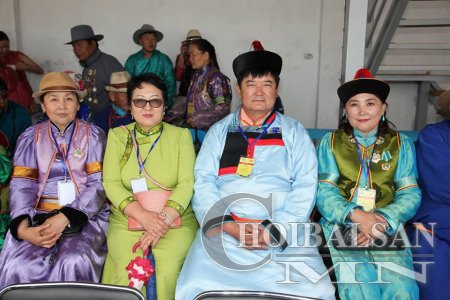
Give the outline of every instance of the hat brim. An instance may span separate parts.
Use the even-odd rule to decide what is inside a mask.
[[[282,65],[282,58],[278,54],[268,51],[252,51],[241,54],[233,60],[233,71],[236,77],[238,77],[242,74],[249,70],[257,68],[258,69],[266,69],[274,74],[278,75],[281,73]]]
[[[449,118],[450,114],[450,90],[447,90],[447,91],[443,93],[439,96],[437,100],[437,104],[440,110],[439,113],[444,116]]]
[[[72,44],[78,41],[83,40],[94,40],[99,41],[103,39],[104,37],[104,35],[100,34],[92,36],[85,37],[79,38],[78,38],[69,42],[65,43],[66,45],[68,44]]]
[[[43,91],[37,91],[32,94],[32,97],[38,102],[39,102],[42,95],[49,92],[73,92],[77,94],[79,99],[79,101],[87,95],[87,93],[86,91],[74,90],[47,90]]]
[[[377,79],[371,78],[359,78],[347,82],[343,84],[338,88],[337,92],[339,97],[342,104],[345,105],[348,100],[355,95],[362,93],[367,93],[376,95],[382,102],[386,102],[388,96],[390,91],[389,85],[385,82]]]
[[[161,41],[163,38],[163,33],[159,31],[155,30],[147,29],[138,29],[133,35],[133,40],[136,44],[141,45],[139,41],[140,36],[145,33],[154,33],[156,36],[157,42]]]
[[[122,88],[117,88],[110,86],[105,86],[105,90],[109,92],[110,92],[126,93],[127,92],[127,88],[126,87]]]
[[[203,38],[200,36],[192,36],[194,37],[190,37],[186,39],[181,43],[185,44],[189,44],[196,40],[199,40]]]

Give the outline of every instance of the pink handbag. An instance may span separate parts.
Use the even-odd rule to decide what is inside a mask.
[[[134,196],[140,204],[145,210],[160,213],[163,209],[167,201],[171,195],[173,191],[163,190],[150,190],[139,192],[134,194]],[[131,217],[128,217],[128,230],[135,231],[144,230],[144,228],[138,221]],[[177,217],[172,223],[169,227],[174,228],[181,227],[182,223],[181,217]]]

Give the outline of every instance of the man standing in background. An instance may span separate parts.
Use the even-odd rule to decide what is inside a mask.
[[[172,106],[176,90],[176,84],[172,62],[168,56],[156,49],[157,43],[163,39],[163,34],[159,31],[155,29],[152,25],[144,24],[140,29],[136,30],[133,36],[133,41],[142,47],[142,49],[135,53],[129,56],[125,64],[125,69],[132,77],[135,76],[146,73],[153,73],[160,77],[165,83],[167,91],[167,95],[166,104],[168,107]]]
[[[67,43],[72,45],[74,54],[79,60],[80,65],[83,67],[82,76],[87,94],[85,98],[85,103],[90,107],[93,121],[97,115],[111,107],[111,103],[108,97],[108,93],[105,89],[105,86],[108,85],[112,73],[124,70],[120,62],[114,57],[101,51],[98,46],[98,42],[105,37],[101,34],[95,35],[91,26],[87,25],[78,25],[71,28],[71,41]]]

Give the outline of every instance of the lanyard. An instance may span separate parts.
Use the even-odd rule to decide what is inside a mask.
[[[142,159],[140,156],[139,143],[138,145],[136,134],[136,128],[134,128],[134,136],[136,143],[136,151],[137,159],[139,166],[139,177],[140,177],[144,168],[145,163],[153,149],[158,142],[161,136],[163,131],[163,127],[161,127],[161,130],[159,135],[153,143],[144,161],[142,161]]]
[[[255,138],[251,144],[248,139],[248,138],[245,133],[245,131],[240,127],[242,126],[238,125],[238,128],[240,132],[243,137],[247,142],[248,143],[248,147],[251,148],[255,146],[255,145],[262,136],[267,133],[267,132],[269,128],[275,120],[275,118],[273,118],[273,120],[268,124],[263,125],[263,130],[258,136],[256,139]]]
[[[366,163],[364,163],[364,161],[360,148],[358,140],[357,140],[355,136],[355,143],[357,148],[358,156],[360,163],[363,169],[365,179],[366,189],[368,188],[369,178],[370,168],[372,163],[372,159],[375,152],[376,142],[376,141],[371,145],[368,147],[366,148],[370,148],[373,145],[372,153],[371,154],[368,162]]]
[[[66,166],[67,155],[69,154],[70,148],[72,142],[76,124],[73,124],[73,126],[70,137],[68,145],[64,155],[52,130],[50,129],[51,134],[54,141],[55,146],[60,157],[64,172],[64,176],[65,182],[67,179],[67,164]]]

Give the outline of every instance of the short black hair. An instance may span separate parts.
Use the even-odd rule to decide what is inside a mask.
[[[140,75],[132,77],[131,78],[127,85],[127,92],[128,104],[131,105],[132,95],[135,89],[140,88],[142,88],[142,84],[145,83],[152,85],[159,89],[162,93],[162,96],[165,103],[167,98],[167,93],[166,86],[164,82],[160,77],[153,73],[145,73]]]
[[[266,75],[270,75],[274,78],[276,85],[276,87],[278,87],[280,79],[279,75],[274,73],[270,70],[266,68],[262,67],[257,67],[249,69],[248,69],[241,73],[237,75],[237,82],[240,88],[242,82],[247,76],[251,76],[253,78],[260,78]]]
[[[1,31],[0,32],[0,41],[6,40],[9,41],[9,39],[5,32]]]

